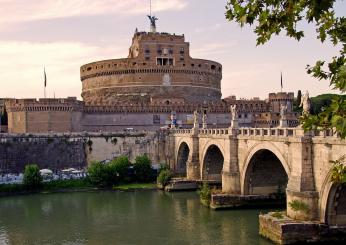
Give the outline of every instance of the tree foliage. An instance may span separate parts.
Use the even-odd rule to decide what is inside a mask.
[[[43,179],[39,171],[39,167],[35,164],[30,164],[25,166],[23,181],[23,183],[28,189],[33,190],[39,189],[41,187]]]
[[[8,125],[8,115],[5,107],[3,111],[0,111],[0,115],[1,125]]]
[[[345,155],[334,161],[330,161],[333,165],[331,171],[331,182],[335,183],[342,184],[346,183],[346,155]]]
[[[163,169],[159,174],[157,178],[157,182],[163,186],[161,187],[164,187],[169,184],[170,181],[172,177],[172,172],[168,169]]]
[[[104,164],[100,162],[92,162],[90,166],[89,168],[88,166],[88,176],[89,178],[91,183],[97,186],[103,187],[112,186],[116,181],[116,174],[113,168],[111,168],[109,164]]]
[[[320,80],[329,80],[332,88],[338,90],[343,94],[346,92],[346,61],[345,57],[346,51],[346,20],[345,16],[339,17],[335,14],[334,8],[335,0],[228,0],[226,7],[226,19],[238,22],[242,27],[246,24],[255,25],[254,31],[257,35],[257,45],[263,44],[270,40],[273,35],[279,35],[281,31],[285,31],[286,35],[299,41],[304,35],[304,31],[297,28],[299,24],[305,21],[316,26],[317,38],[322,42],[329,40],[335,45],[339,45],[341,48],[338,56],[333,56],[329,62],[317,60],[314,66],[307,65],[307,73]],[[334,128],[342,138],[346,138],[346,102],[343,97],[333,98],[331,105],[326,107],[324,111],[317,115],[313,116],[306,116],[302,117],[303,128],[306,130],[330,128]]]
[[[127,180],[128,170],[130,166],[130,162],[127,156],[120,156],[110,162],[108,167],[111,174],[117,178],[118,182],[126,182]]]
[[[151,161],[146,154],[141,156],[137,156],[135,160],[134,167],[136,181],[143,182],[147,182],[152,180],[153,178],[153,171],[151,167]]]

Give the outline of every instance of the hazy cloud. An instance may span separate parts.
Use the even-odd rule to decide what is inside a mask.
[[[224,53],[228,53],[230,48],[237,46],[237,42],[235,41],[231,41],[227,43],[218,42],[210,43],[208,43],[203,45],[198,48],[194,49],[191,50],[192,56],[195,57],[205,57],[211,55],[221,54]]]
[[[149,13],[149,1],[137,0],[28,0],[0,0],[0,25],[5,23],[8,24],[29,21],[81,16],[88,16],[106,14],[125,15]],[[153,8],[154,12],[184,9],[187,5],[187,0],[172,0],[168,1],[154,1],[154,5]]]
[[[83,64],[96,60],[107,59],[124,56],[124,51],[120,49],[121,45],[113,43],[110,47],[97,47],[75,42],[36,43],[15,41],[9,42],[0,42],[0,70],[0,79],[1,83],[5,81],[9,82],[10,86],[1,86],[0,97],[42,97],[43,73],[43,67],[46,67],[48,82],[48,95],[53,97],[53,91],[57,91],[57,95],[67,95],[78,96],[81,91],[81,84],[80,80],[79,67]]]

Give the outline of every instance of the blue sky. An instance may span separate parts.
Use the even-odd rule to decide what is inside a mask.
[[[149,0],[0,0],[0,97],[34,98],[43,96],[43,67],[46,67],[48,81],[47,94],[52,97],[55,92],[57,97],[76,96],[80,98],[81,84],[79,77],[79,67],[86,63],[98,60],[126,57],[135,28],[145,31],[149,31],[149,21],[146,16],[149,11]],[[306,74],[305,67],[319,59],[329,59],[339,51],[329,43],[321,44],[316,38],[314,26],[303,24],[301,28],[305,30],[306,37],[300,42],[285,37],[284,33],[262,46],[256,46],[255,37],[250,27],[240,28],[238,24],[229,22],[224,17],[226,1],[194,0],[153,0],[153,10],[158,19],[158,31],[183,34],[190,44],[192,57],[211,59],[219,62],[223,65],[222,96],[235,95],[239,98],[261,97],[266,98],[268,93],[280,91],[280,72],[283,71],[284,91],[296,92],[299,88],[303,91],[308,89],[311,95],[329,92],[328,81],[317,81]],[[335,8],[338,15],[346,15],[346,1],[337,1]]]

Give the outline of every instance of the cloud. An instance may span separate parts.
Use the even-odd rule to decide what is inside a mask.
[[[203,57],[211,55],[222,54],[228,53],[230,48],[237,46],[237,42],[235,41],[231,41],[227,43],[220,42],[210,43],[208,43],[203,45],[196,49],[192,49],[191,52],[194,58],[195,57]]]
[[[35,43],[30,42],[6,41],[0,41],[0,70],[0,97],[42,97],[43,87],[43,67],[46,67],[48,82],[47,90],[49,96],[53,96],[53,90],[60,96],[65,96],[69,95],[78,97],[81,92],[81,86],[79,70],[80,66],[91,61],[127,56],[123,49],[119,49],[124,45],[120,42],[108,47],[99,47],[76,42]]]
[[[1,7],[0,10],[0,25],[4,23],[8,24],[28,21],[43,20],[59,18],[82,16],[88,16],[109,14],[120,15],[132,15],[148,13],[149,5],[149,1],[137,0],[30,0],[30,4],[28,0],[0,0]],[[187,0],[171,0],[169,1],[156,1],[152,9],[156,12],[163,11],[171,11],[184,9],[187,5]]]
[[[214,24],[210,26],[200,26],[194,29],[194,32],[197,33],[203,33],[207,32],[216,31],[220,29],[225,25],[223,24],[217,23],[215,24]]]

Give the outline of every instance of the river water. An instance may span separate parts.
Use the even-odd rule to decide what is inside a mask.
[[[195,192],[183,193],[167,193],[156,191],[142,191],[140,192],[95,192],[42,194],[0,198],[0,245],[16,244],[57,244],[76,245],[83,244],[97,245],[101,244],[148,245],[164,244],[195,245],[242,244],[257,245],[272,244],[258,236],[258,215],[261,210],[238,210],[216,211],[210,210],[200,205],[198,196]]]

